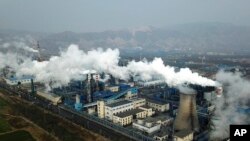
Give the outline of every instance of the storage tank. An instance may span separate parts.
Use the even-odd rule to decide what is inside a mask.
[[[174,129],[178,131],[183,130],[193,130],[198,131],[199,129],[199,124],[196,107],[196,95],[195,91],[192,93],[188,93],[190,94],[184,93],[180,93],[180,98],[178,112],[177,116],[174,122]]]
[[[146,127],[152,127],[152,122],[146,122]]]
[[[137,122],[138,124],[143,125],[144,121],[142,119],[138,119]]]

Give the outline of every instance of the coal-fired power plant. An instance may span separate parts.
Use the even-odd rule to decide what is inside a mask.
[[[197,95],[195,91],[191,93],[180,93],[180,97],[178,113],[176,118],[174,122],[174,130],[178,131],[183,130],[191,130],[198,131],[199,129],[199,124],[196,107],[196,95]]]

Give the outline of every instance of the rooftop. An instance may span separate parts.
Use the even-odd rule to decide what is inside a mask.
[[[163,137],[169,135],[169,133],[167,129],[165,130],[160,130],[160,132],[158,132],[154,135],[158,137]]]
[[[134,115],[138,113],[142,112],[145,110],[137,109],[133,109],[131,110],[114,115],[121,118],[122,118],[132,115]]]
[[[130,103],[132,103],[132,102],[127,100],[122,100],[124,101],[114,102],[116,103],[107,104],[106,106],[114,108],[112,107],[115,107],[123,105]]]
[[[28,75],[24,75],[20,77],[17,77],[15,76],[7,78],[8,80],[13,81],[20,80],[33,79],[33,77]]]
[[[182,138],[187,136],[192,133],[194,132],[190,130],[182,130],[180,131],[175,133],[174,136],[176,136]]]
[[[146,109],[148,109],[152,108],[147,105],[142,105],[144,106],[139,106]]]
[[[150,99],[146,99],[147,102],[159,104],[161,105],[168,104],[167,102],[163,102],[161,101]]]

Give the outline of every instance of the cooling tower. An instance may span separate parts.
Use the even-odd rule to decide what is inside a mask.
[[[180,99],[178,113],[176,118],[174,122],[174,128],[176,131],[185,130],[193,130],[198,131],[199,129],[199,123],[196,108],[196,93],[188,94],[181,93],[180,95]]]

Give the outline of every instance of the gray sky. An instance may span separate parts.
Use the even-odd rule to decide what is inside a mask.
[[[112,29],[132,28],[147,25],[158,27],[162,27],[170,25],[200,22],[219,22],[232,23],[238,25],[250,25],[250,0],[87,0],[11,0],[0,0],[0,29],[17,29],[33,31],[55,32],[70,31],[81,32],[96,31],[100,31]]]

